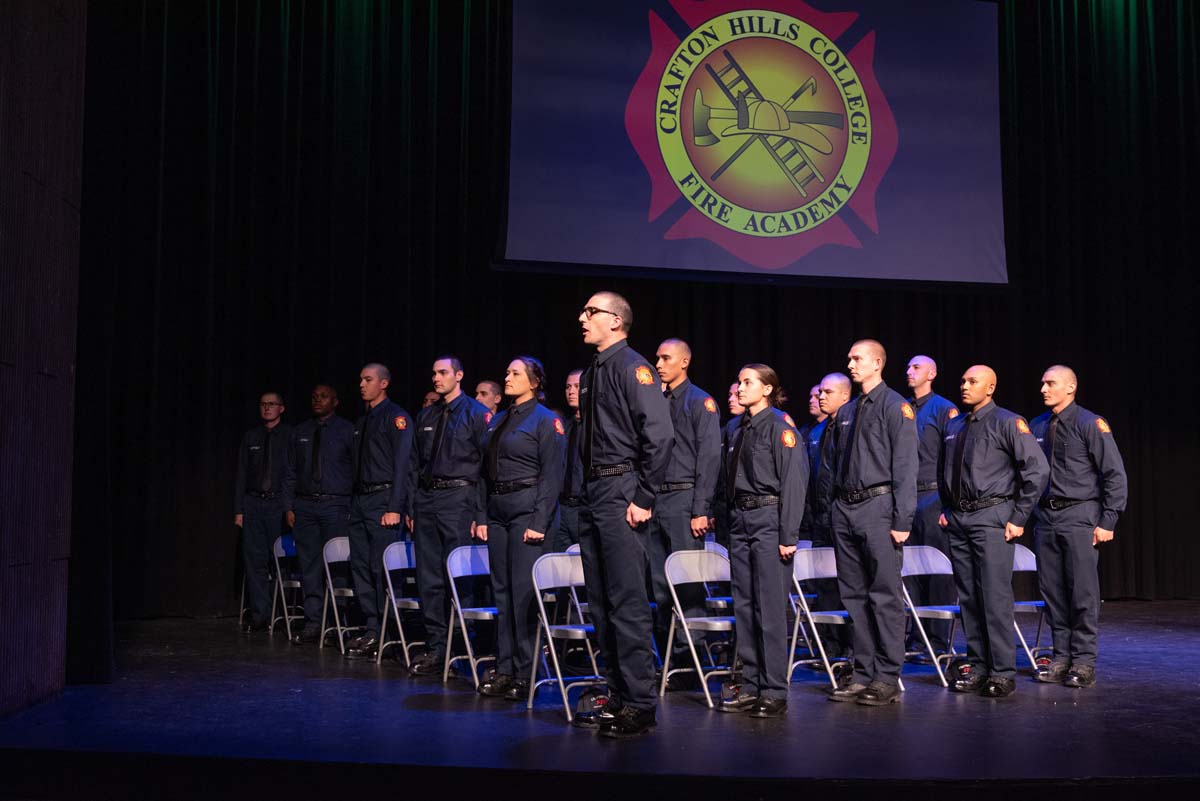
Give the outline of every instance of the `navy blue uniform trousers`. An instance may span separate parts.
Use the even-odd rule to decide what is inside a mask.
[[[380,610],[386,598],[386,588],[383,572],[382,558],[387,546],[400,539],[400,527],[384,527],[380,521],[387,509],[390,492],[384,490],[375,493],[353,496],[351,504],[348,536],[350,547],[351,571],[355,594],[364,617],[367,633],[378,635],[380,622]]]
[[[440,658],[445,652],[451,598],[445,562],[451,551],[458,547],[471,544],[470,527],[474,514],[477,489],[473,486],[434,490],[418,489],[414,504],[414,549],[417,566],[417,583],[426,633],[426,645],[429,654]],[[460,602],[466,607],[473,605],[472,579],[462,579],[458,585]]]
[[[891,538],[893,504],[891,496],[886,494],[855,504],[835,501],[832,518],[839,590],[842,602],[853,624],[854,682],[864,684],[875,681],[897,686],[904,657],[905,614],[901,589],[902,547]]]
[[[948,535],[937,523],[942,511],[942,501],[936,489],[919,493],[910,539],[903,545],[922,545],[934,547],[949,557],[950,553]],[[952,575],[911,577],[905,580],[914,604],[918,606],[927,605],[949,605],[955,603],[956,595],[955,581]],[[950,621],[936,620],[924,620],[923,625],[935,651],[942,652],[949,650]],[[910,641],[913,649],[925,647],[914,628]]]
[[[338,537],[346,536],[349,523],[349,498],[340,497],[323,500],[306,500],[298,497],[294,503],[295,522],[292,530],[300,568],[304,599],[305,627],[314,630],[320,626],[325,585],[323,549],[327,542]]]
[[[1013,678],[1015,674],[1014,593],[1012,587],[1014,543],[1005,541],[1005,525],[1013,510],[1010,502],[973,512],[951,511],[947,513],[949,542],[967,646],[968,659],[975,671],[981,671],[991,676]]]
[[[694,490],[681,490],[658,495],[655,503],[654,514],[648,524],[648,553],[652,593],[657,606],[654,618],[654,634],[660,654],[664,654],[673,610],[673,602],[665,571],[665,563],[668,555],[679,550],[704,550],[704,538],[693,537],[691,530],[691,513]],[[676,587],[685,615],[689,617],[706,615],[704,585],[692,583]],[[676,667],[682,667],[692,662],[685,640],[681,632],[677,632],[673,661],[676,657],[686,659]]]
[[[781,560],[779,552],[779,506],[767,506],[744,511],[734,507],[731,512],[730,562],[738,656],[743,666],[743,684],[754,689],[761,698],[786,698],[789,679],[790,657],[788,649],[787,609],[793,564]]]
[[[242,552],[244,563],[248,605],[253,623],[261,625],[269,624],[271,611],[271,589],[270,576],[273,571],[273,543],[283,532],[283,507],[280,498],[262,499],[252,495],[246,495],[243,500]]]
[[[656,707],[655,664],[651,647],[653,633],[652,619],[646,588],[648,526],[631,529],[626,521],[626,513],[636,488],[635,473],[617,476],[589,479],[585,484],[585,502],[580,515],[580,545],[589,603],[589,615],[594,626],[599,647],[608,669],[608,682],[614,694],[614,709],[624,705],[645,711]]]
[[[573,544],[580,543],[580,506],[569,506],[560,502],[556,515],[551,549],[555,552],[564,552]]]
[[[1053,637],[1054,659],[1077,665],[1095,665],[1098,649],[1098,616],[1100,604],[1100,592],[1098,574],[1098,549],[1093,544],[1093,533],[1100,516],[1099,502],[1090,501],[1057,511],[1038,509],[1035,518],[1035,537],[1039,585]]]
[[[524,543],[524,534],[532,522],[535,488],[530,487],[512,493],[490,496],[488,506],[488,548],[492,587],[498,612],[496,673],[524,680],[531,674],[534,658],[533,649],[537,626],[538,611],[532,583],[532,568],[538,557],[550,550],[552,540],[548,533],[540,542]]]

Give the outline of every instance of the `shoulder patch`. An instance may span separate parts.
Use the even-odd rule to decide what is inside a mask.
[[[492,412],[488,411],[485,414],[485,423],[490,424],[494,416]]]
[[[1111,434],[1112,432],[1110,426],[1105,419],[1101,417],[1096,417],[1096,425],[1099,431],[1104,434]]]
[[[783,431],[781,439],[784,446],[788,448],[795,448],[797,440],[795,433],[789,429]]]
[[[1031,431],[1026,421],[1022,418],[1018,417],[1016,420],[1016,426],[1019,432],[1023,434],[1030,434]]]
[[[951,407],[948,412],[948,419],[954,419],[959,415],[959,411],[955,407]]]
[[[406,430],[408,426],[408,422],[407,418],[402,415],[394,417],[394,425],[396,429],[401,430]]]
[[[915,420],[915,415],[914,410],[910,404],[904,401],[901,405],[901,410],[904,417],[909,420]]]
[[[713,398],[709,397],[704,400],[704,409],[710,413],[717,413],[717,407]]]
[[[557,434],[561,435],[565,435],[565,431],[564,426],[560,418],[554,417],[554,428]]]
[[[796,424],[789,414],[784,413],[783,418],[786,423],[793,428],[797,428]]]
[[[644,385],[652,385],[654,380],[650,368],[644,365],[636,367],[635,373],[635,377],[638,383]]]

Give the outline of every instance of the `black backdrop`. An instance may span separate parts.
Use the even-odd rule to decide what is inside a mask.
[[[257,393],[275,387],[287,394],[289,420],[303,420],[312,382],[332,380],[343,392],[342,414],[357,414],[356,369],[370,359],[392,366],[395,397],[411,410],[427,388],[430,360],[444,350],[462,355],[469,382],[500,375],[510,356],[526,351],[544,357],[555,383],[587,358],[573,318],[590,291],[608,287],[629,295],[635,310],[634,345],[647,354],[667,335],[683,335],[694,345],[696,382],[722,398],[739,364],[758,359],[775,365],[795,397],[843,360],[853,338],[874,335],[890,348],[887,380],[903,390],[903,360],[917,352],[933,354],[943,366],[937,389],[950,395],[964,366],[983,361],[998,369],[1000,404],[1036,415],[1039,373],[1050,362],[1071,363],[1081,375],[1080,402],[1109,416],[1133,482],[1130,506],[1101,562],[1106,596],[1200,597],[1199,544],[1193,520],[1198,421],[1187,411],[1196,395],[1195,219],[1185,211],[1197,202],[1197,10],[1186,2],[1005,3],[1000,6],[1009,288],[993,291],[857,286],[832,287],[670,282],[661,279],[514,273],[490,268],[503,209],[506,156],[507,5],[479,0],[259,1],[92,3],[88,31],[73,592],[97,592],[112,581],[116,617],[233,613],[236,605],[236,531],[231,524],[231,487],[237,438],[255,421]],[[94,635],[103,615],[84,611],[72,624]],[[788,408],[800,420],[805,407],[799,396]]]

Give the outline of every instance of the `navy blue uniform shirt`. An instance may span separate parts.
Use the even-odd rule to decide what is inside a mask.
[[[566,438],[567,442],[564,448],[564,472],[563,485],[561,493],[563,497],[578,498],[582,491],[583,481],[582,453],[581,449],[582,439],[582,430],[579,418],[573,415],[565,422]]]
[[[773,495],[779,497],[779,544],[792,547],[797,542],[804,511],[809,474],[807,452],[796,431],[773,406],[751,416],[746,413],[736,416],[725,425],[725,452],[722,464],[725,486],[733,472],[733,458],[741,437],[741,443],[734,487],[734,495]]]
[[[1050,476],[1045,495],[1058,499],[1084,500],[1097,499],[1102,507],[1098,527],[1112,531],[1126,504],[1128,492],[1126,472],[1109,425],[1105,419],[1071,402],[1059,415],[1053,438],[1053,452],[1049,457]],[[1047,411],[1033,420],[1029,425],[1044,454],[1050,450],[1050,427],[1055,415]]]
[[[287,468],[283,478],[283,495],[286,510],[293,510],[295,496],[326,495],[349,496],[353,491],[354,468],[354,425],[335,414],[325,421],[312,418],[295,427],[289,439]],[[313,459],[318,430],[320,434],[319,470]]]
[[[410,416],[402,407],[385,397],[382,401],[357,420],[354,427],[354,450],[352,456],[355,473],[355,485],[363,485],[391,483],[386,512],[404,514],[407,510],[410,488],[408,478],[409,459],[413,441],[413,422]]]
[[[282,494],[283,486],[283,477],[286,469],[288,441],[292,430],[291,426],[281,422],[272,429],[259,425],[245,433],[239,445],[235,487],[234,514],[242,514],[243,497],[246,493],[263,491]],[[269,458],[267,451],[268,442],[270,449]]]
[[[1047,483],[1049,467],[1025,419],[990,402],[976,412],[964,413],[949,421],[939,460],[939,492],[945,509],[955,508],[957,501],[973,501],[1006,496],[1013,497],[1013,511],[1008,522],[1023,528]],[[960,449],[955,440],[965,435],[970,437],[962,454],[961,487],[954,486],[955,456]]]
[[[861,395],[839,408],[835,430],[836,453],[833,478],[835,490],[859,490],[886,484],[892,487],[891,497],[893,506],[891,531],[910,532],[917,498],[918,445],[914,410],[904,399],[881,382],[868,393]]]
[[[461,392],[448,406],[448,415],[436,461],[432,466],[432,479],[464,480],[475,483],[475,522],[486,520],[486,490],[481,475],[484,435],[493,416],[489,410],[473,398]],[[440,417],[447,404],[440,400],[418,412],[416,424],[416,442],[412,452],[411,469],[413,486],[419,486],[420,478],[428,466]]]
[[[708,516],[720,471],[721,429],[717,407],[713,397],[685,379],[680,385],[664,393],[668,400],[674,432],[674,442],[664,484],[695,483],[691,514],[692,517]]]
[[[828,417],[824,420],[810,425],[805,445],[809,461],[809,476],[805,516],[810,531],[814,524],[829,530],[832,526],[833,478],[832,472],[835,456],[835,439],[830,426],[836,418]]]
[[[537,480],[533,515],[529,527],[543,534],[547,533],[553,519],[563,480],[563,468],[566,443],[566,430],[558,416],[534,399],[512,406],[494,416],[485,434],[485,455],[492,446],[497,448],[496,481],[501,483],[528,480]],[[502,430],[502,437],[497,443],[491,441]]]
[[[651,509],[659,489],[664,482],[674,443],[674,435],[668,403],[662,392],[658,376],[645,359],[628,346],[627,340],[620,340],[599,353],[580,378],[580,397],[582,434],[584,439],[592,432],[591,465],[584,465],[584,469],[630,462],[634,467],[638,484],[632,502],[643,509]],[[581,452],[587,455],[588,449],[585,441],[581,446]],[[594,409],[595,420],[588,422]]]
[[[931,391],[921,398],[914,398],[910,402],[916,413],[916,424],[919,442],[918,450],[919,464],[917,480],[919,485],[928,485],[937,481],[938,459],[948,420],[958,417],[959,411],[951,401]]]

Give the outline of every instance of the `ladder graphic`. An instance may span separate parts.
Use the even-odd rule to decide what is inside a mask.
[[[773,159],[802,197],[808,197],[807,186],[814,180],[824,183],[825,179],[801,143],[787,137],[758,134],[751,137],[712,175],[710,180],[714,181],[737,160],[754,141],[761,141]],[[735,107],[739,107],[738,98],[744,93],[747,99],[760,100],[766,99],[727,49],[721,52],[728,63],[718,71],[708,64],[704,65],[712,79]],[[805,93],[815,92],[815,83],[811,77],[781,105],[786,110]]]

